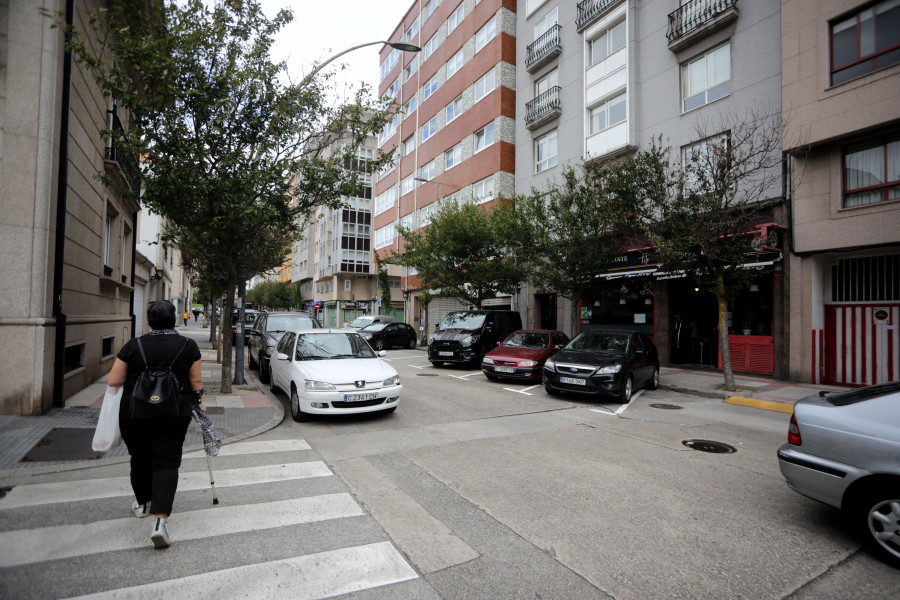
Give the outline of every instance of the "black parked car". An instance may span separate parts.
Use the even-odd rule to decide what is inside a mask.
[[[374,323],[358,330],[358,332],[370,345],[375,350],[381,350],[385,348],[400,347],[415,349],[417,345],[417,336],[415,330],[409,325],[405,323],[385,323]]]
[[[566,392],[617,397],[623,403],[630,402],[633,392],[642,387],[656,389],[659,382],[659,361],[656,347],[649,336],[639,332],[612,330],[590,330],[581,333],[555,355],[547,359],[543,367],[542,380],[546,390],[550,395]]]
[[[255,322],[259,313],[259,311],[252,309],[244,309],[244,336],[244,345],[247,346],[249,339],[249,333]],[[232,345],[236,344],[237,336],[237,332],[239,324],[239,313],[236,309],[233,313],[232,322]]]
[[[258,315],[248,334],[248,362],[251,369],[259,368],[261,381],[268,382],[270,375],[270,356],[274,349],[285,332],[294,330],[320,328],[318,321],[311,314],[304,312],[263,312]]]
[[[522,329],[521,315],[516,311],[490,310],[450,311],[429,338],[428,355],[429,360],[436,368],[446,363],[466,363],[479,368],[483,357],[499,343],[515,331]]]

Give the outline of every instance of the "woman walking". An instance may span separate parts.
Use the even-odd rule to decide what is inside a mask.
[[[124,385],[119,418],[121,434],[131,457],[131,482],[136,501],[131,509],[138,518],[154,514],[151,541],[155,548],[166,548],[171,542],[167,527],[167,519],[172,511],[182,457],[182,448],[191,417],[191,402],[202,398],[201,353],[195,341],[175,332],[176,314],[174,305],[167,300],[150,303],[147,314],[151,332],[130,340],[119,351],[108,377],[107,384],[115,389]],[[149,404],[133,397],[135,382],[146,367],[171,371],[177,379],[178,391],[158,405]]]

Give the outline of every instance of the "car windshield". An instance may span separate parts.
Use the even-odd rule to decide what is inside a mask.
[[[508,347],[535,348],[535,349],[548,347],[550,337],[548,333],[525,332],[515,332],[506,339],[501,346]]]
[[[567,350],[571,350],[595,352],[624,356],[627,352],[629,340],[629,336],[622,334],[613,334],[601,332],[593,332],[590,331],[581,333],[572,340],[566,347]]]
[[[385,323],[374,323],[364,327],[363,330],[364,331],[372,333],[382,331],[389,324]]]
[[[267,332],[286,331],[300,329],[310,329],[317,326],[310,317],[302,315],[271,315],[268,317],[267,328]]]
[[[365,327],[373,322],[373,318],[370,316],[363,316],[356,319],[349,323],[349,327],[356,328],[361,328]]]
[[[328,333],[312,333],[300,334],[298,338],[295,357],[297,361],[311,360],[357,358],[376,358],[375,354],[369,345],[362,337],[355,333],[326,332]]]
[[[468,312],[450,312],[441,323],[439,328],[440,330],[453,329],[464,329],[468,330],[481,328],[485,320],[485,314],[476,314]]]
[[[868,400],[889,394],[900,393],[900,382],[888,382],[850,391],[832,394],[827,397],[827,401],[831,404],[837,406],[845,406]]]

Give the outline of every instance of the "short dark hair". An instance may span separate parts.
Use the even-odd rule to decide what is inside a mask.
[[[164,300],[150,302],[148,309],[147,315],[150,328],[155,330],[170,329],[175,328],[176,318],[175,307],[170,301]]]

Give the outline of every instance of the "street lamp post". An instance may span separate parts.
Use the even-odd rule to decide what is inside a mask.
[[[379,41],[375,41],[362,44],[346,49],[331,57],[315,68],[303,79],[298,87],[303,87],[307,84],[324,68],[329,64],[338,58],[348,53],[364,47],[380,44],[384,44],[405,52],[420,52],[421,48],[412,44],[400,42]]]

